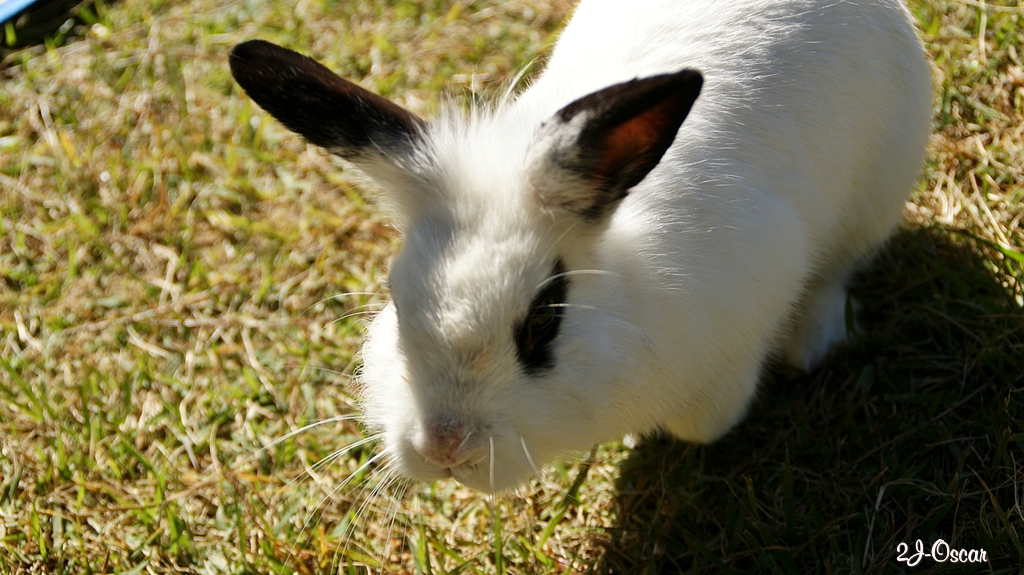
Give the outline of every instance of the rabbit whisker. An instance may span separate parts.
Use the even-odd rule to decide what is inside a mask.
[[[552,244],[548,251],[545,255],[545,259],[549,259],[551,255],[555,250],[556,248],[567,235],[577,227],[580,225],[580,221],[574,221],[562,231]]]
[[[403,481],[396,469],[389,467],[381,471],[384,474],[376,484],[363,499],[356,511],[355,517],[360,518],[365,516],[370,510],[373,503],[394,485]],[[350,537],[353,533],[355,529],[355,523],[351,523],[348,535]]]
[[[474,430],[470,430],[462,440],[459,445],[455,451],[457,453],[463,449],[475,432],[475,428]]]
[[[329,491],[317,504],[314,508],[313,512],[307,518],[299,532],[300,534],[305,531],[313,520],[329,500],[334,498],[334,496],[348,485],[352,479],[385,455],[387,451],[383,450],[382,451],[361,465],[336,486]],[[378,483],[376,487],[370,493],[357,513],[357,517],[361,514],[364,507],[374,495],[382,483]],[[385,479],[389,476],[393,474],[392,470],[385,471]]]
[[[516,94],[516,87],[529,72],[533,68],[537,58],[533,58],[521,65],[521,67],[510,81],[506,89],[500,97],[497,106],[502,107],[513,100]]]
[[[274,440],[257,450],[253,455],[258,455],[267,450],[297,435],[319,426],[331,423],[353,420],[357,417],[353,415],[345,415],[343,416],[337,416],[309,424],[288,433]]]
[[[313,332],[310,336],[310,338],[320,333],[330,327],[350,318],[362,315],[378,314],[380,310],[375,310],[357,309],[357,310],[350,312],[330,321]]]
[[[490,457],[489,458],[489,475],[490,489],[493,494],[494,488],[494,465],[495,461],[494,454],[494,443],[493,436],[489,436]]]
[[[381,458],[384,454],[383,450],[382,452],[369,459],[355,470],[323,497],[314,509],[318,510],[330,499],[331,499],[354,478],[371,465]],[[312,515],[304,524],[304,528],[308,525]]]
[[[374,296],[379,294],[367,291],[365,292],[345,292],[326,297],[306,307],[302,313],[304,314],[314,307],[328,301],[340,299],[351,296]],[[376,305],[374,304],[366,304],[369,305]]]
[[[342,376],[349,379],[354,379],[353,375],[343,370],[334,369],[320,366],[315,366],[311,367],[305,366],[301,366],[306,369],[324,372],[339,376]],[[300,367],[298,366],[291,366],[294,367]]]
[[[535,474],[539,474],[540,472],[532,457],[528,448],[524,437],[520,436],[521,444],[523,448],[524,453],[529,463]]]
[[[379,496],[381,492],[385,491],[392,485],[400,480],[395,471],[387,466],[381,469],[374,469],[369,479],[375,479],[380,475],[380,480],[375,482],[374,487],[367,492],[366,487],[362,488],[360,494],[356,496],[357,500],[361,500],[353,518],[362,518],[368,511],[373,500]],[[335,557],[342,557],[347,550],[356,529],[356,522],[352,521],[347,525],[335,551]],[[336,573],[333,560],[330,573]]]
[[[581,275],[602,275],[612,277],[619,277],[620,274],[606,270],[594,269],[580,269],[578,270],[570,270],[554,274],[545,279],[535,287],[535,291],[539,291],[545,287],[550,283],[560,278]]]
[[[350,318],[362,315],[368,315],[380,313],[381,309],[364,309],[376,304],[368,304],[366,305],[360,306],[353,311],[330,321],[313,332],[307,337],[305,342],[308,344],[312,339],[314,337],[324,331],[328,328],[338,323]]]
[[[377,440],[380,438],[382,434],[375,434],[357,441],[349,445],[336,450],[316,462],[308,469],[304,471],[304,475],[308,475],[313,478],[313,473],[317,471],[322,467],[338,459],[350,451],[358,447]],[[313,481],[319,481],[315,477]]]
[[[582,309],[590,311],[596,311],[602,313],[608,313],[603,310],[597,307],[583,304],[572,304],[567,302],[565,303],[548,304],[542,307],[553,308],[573,308]]]
[[[396,494],[395,497],[392,497],[388,507],[387,513],[390,517],[387,533],[385,540],[384,556],[389,555],[391,541],[394,528],[398,513],[398,507],[401,503],[401,499],[403,499],[407,488],[403,488],[400,494]],[[386,490],[392,485],[398,481],[397,474],[393,474],[388,478]],[[383,571],[385,563],[382,556],[380,563]]]

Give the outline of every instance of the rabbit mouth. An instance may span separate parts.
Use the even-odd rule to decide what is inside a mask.
[[[538,471],[525,439],[500,436],[490,436],[483,440],[483,446],[473,449],[466,458],[451,465],[440,465],[430,461],[419,453],[411,443],[404,442],[394,451],[398,454],[394,461],[402,474],[412,479],[426,482],[452,478],[459,483],[475,490],[491,493],[504,492],[517,487]]]

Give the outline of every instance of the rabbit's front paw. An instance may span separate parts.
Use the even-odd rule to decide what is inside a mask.
[[[782,348],[783,357],[787,363],[809,372],[819,365],[826,357],[834,346],[847,340],[855,329],[855,325],[849,325],[847,314],[848,306],[852,304],[844,281],[830,281],[817,284],[806,296],[794,315],[793,327]]]

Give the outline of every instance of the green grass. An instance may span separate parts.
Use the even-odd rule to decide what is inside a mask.
[[[452,484],[397,484],[366,443],[316,465],[362,437],[350,384],[364,316],[381,306],[382,269],[400,238],[360,189],[361,178],[280,127],[249,101],[230,78],[225,55],[233,44],[258,36],[298,49],[425,116],[436,113],[444,93],[457,103],[493,97],[529,62],[545,55],[570,8],[566,2],[297,2],[124,0],[90,7],[64,39],[4,52],[0,94],[0,573],[629,573],[689,571],[696,573],[1020,573],[1024,560],[1024,255],[1024,69],[1024,8],[1011,2],[911,1],[933,62],[936,92],[932,150],[902,232],[856,283],[862,334],[813,374],[773,368],[747,420],[720,442],[703,448],[653,439],[632,451],[614,442],[547,470],[543,478],[511,496],[490,498]],[[991,562],[971,569],[926,561],[911,569],[896,561],[898,544],[943,538],[954,548],[985,549]]]

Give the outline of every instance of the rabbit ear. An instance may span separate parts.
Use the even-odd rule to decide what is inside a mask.
[[[254,40],[237,45],[230,54],[229,61],[232,75],[254,101],[291,130],[304,136],[307,140],[357,164],[377,159],[386,154],[408,154],[422,133],[424,122],[418,117],[399,106],[340,77],[310,58],[261,40]]]
[[[536,147],[542,155],[532,166],[530,181],[542,204],[550,208],[561,208],[590,220],[600,219],[656,166],[674,140],[676,134],[699,94],[703,83],[702,74],[693,70],[684,70],[677,73],[655,76],[614,85],[580,98],[560,110],[542,127]]]

